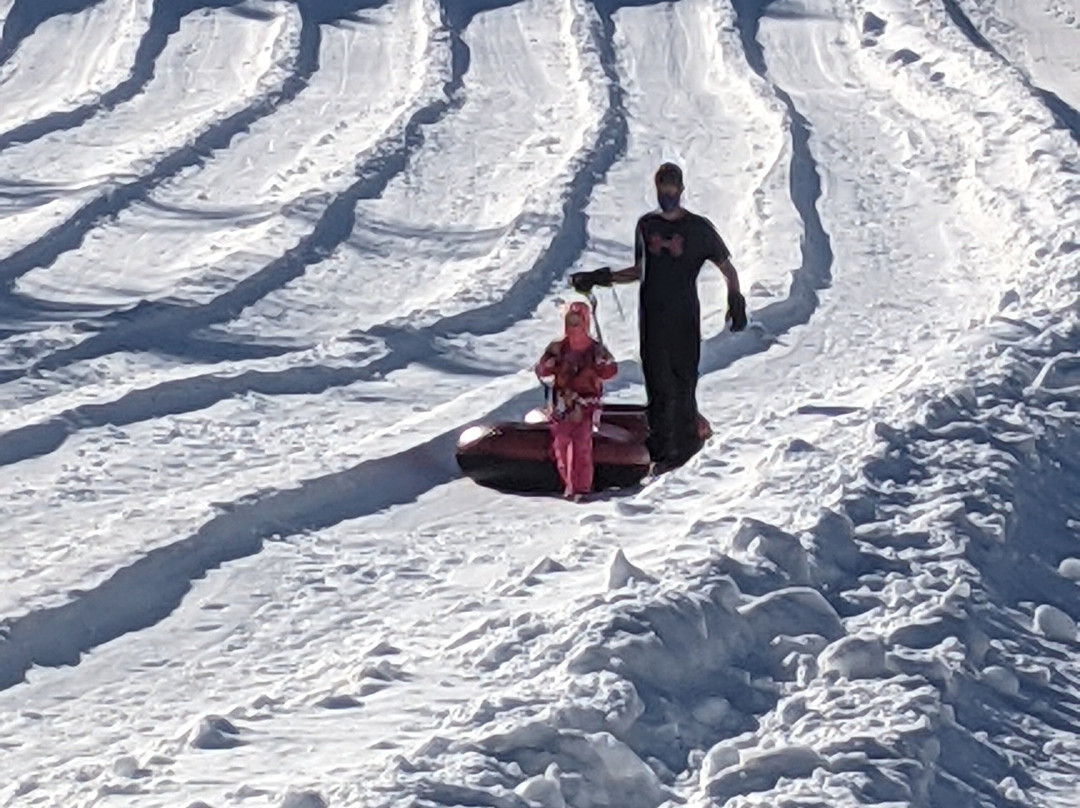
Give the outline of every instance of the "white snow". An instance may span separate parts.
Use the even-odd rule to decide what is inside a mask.
[[[1036,608],[1034,616],[1034,626],[1036,631],[1049,639],[1068,642],[1076,641],[1077,629],[1076,621],[1063,611],[1052,605],[1042,604]]]
[[[19,229],[6,231],[0,247],[6,255],[28,245],[68,219],[91,200],[154,181],[162,158],[190,144],[195,138],[265,94],[282,81],[295,47],[299,24],[294,11],[284,4],[268,3],[271,19],[253,19],[225,9],[202,11],[186,16],[158,59],[153,78],[131,101],[100,112],[82,126],[52,133],[32,143],[17,145],[0,156],[0,174],[49,190],[50,194],[13,218]],[[158,285],[151,283],[160,253],[148,244],[135,261],[117,266],[95,250],[108,242],[116,224],[106,220],[86,234],[80,260],[65,252],[50,267],[26,272],[15,287],[22,293],[41,299],[86,305],[117,305],[147,297]],[[126,244],[146,242],[157,229],[169,229],[170,214],[182,214],[165,199],[142,202],[158,212],[154,222],[128,232]],[[126,251],[114,247],[107,255],[122,255]]]
[[[255,3],[192,9],[167,33],[147,3],[104,1],[45,17],[0,66],[0,780],[0,806],[491,806],[545,808],[928,805],[1075,808],[1080,749],[1076,726],[1080,492],[1079,154],[1077,1],[685,0],[669,3],[517,2]],[[452,458],[457,434],[474,423],[519,418],[542,399],[528,368],[555,333],[569,271],[630,262],[634,219],[651,207],[651,172],[666,158],[685,166],[688,207],[712,218],[732,250],[753,319],[745,334],[724,332],[724,281],[708,266],[701,276],[705,336],[698,401],[716,433],[695,459],[648,486],[582,502],[501,494],[463,480]],[[621,365],[609,397],[642,402],[634,288],[599,291],[601,326]],[[0,25],[30,13],[0,0]]]
[[[1066,558],[1061,561],[1058,567],[1059,573],[1064,577],[1074,581],[1080,581],[1080,559],[1074,558]]]
[[[52,113],[67,111],[80,105],[91,104],[109,90],[122,82],[131,71],[141,39],[145,35],[153,5],[151,0],[106,0],[90,6],[79,14],[61,14],[45,20],[0,67],[0,80],[4,101],[0,114],[0,131],[6,135],[19,125],[36,121]],[[56,58],[58,48],[76,48],[79,58]],[[15,0],[11,0],[0,7],[0,23],[5,23]]]

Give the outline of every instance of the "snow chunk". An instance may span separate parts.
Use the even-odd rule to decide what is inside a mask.
[[[1019,692],[1019,679],[1009,670],[1000,666],[989,666],[982,671],[980,678],[986,685],[999,692],[1011,696],[1017,696]]]
[[[861,562],[861,555],[855,540],[855,526],[851,517],[828,509],[822,509],[818,522],[810,532],[810,545],[812,553],[809,559],[813,581],[820,583],[833,583],[859,570]]]
[[[691,713],[695,720],[707,726],[720,726],[734,711],[729,701],[723,697],[715,696],[707,698],[692,708]]]
[[[998,789],[1004,798],[1018,804],[1027,804],[1028,802],[1025,792],[1019,786],[1017,780],[1010,776],[1003,779],[998,785]]]
[[[801,587],[790,587],[767,594],[739,608],[739,613],[745,617],[757,639],[758,647],[769,647],[773,637],[780,635],[797,636],[807,634],[818,634],[830,640],[834,640],[844,635],[844,629],[838,615],[821,593],[813,589]]]
[[[579,808],[601,808],[605,806],[624,808],[654,808],[672,797],[649,765],[628,746],[607,732],[591,733],[558,729],[546,723],[536,723],[484,741],[483,747],[486,752],[515,758],[526,772],[544,772],[527,779],[515,789],[516,794],[531,803],[548,808],[559,808],[567,803]]]
[[[605,671],[573,677],[565,691],[564,702],[557,707],[555,723],[559,726],[590,732],[609,731],[618,737],[627,732],[646,710],[645,706],[632,682],[610,672]]]
[[[738,765],[742,751],[756,744],[756,737],[754,733],[749,732],[741,735],[723,740],[716,744],[704,755],[700,768],[700,783],[703,787],[725,770]]]
[[[1034,625],[1036,632],[1052,640],[1063,641],[1075,641],[1077,634],[1077,624],[1068,614],[1053,606],[1044,604],[1036,608],[1034,618]]]
[[[736,553],[745,554],[754,566],[772,566],[791,582],[804,585],[809,583],[809,558],[798,538],[776,527],[754,519],[746,518],[732,539],[732,550]]]
[[[652,808],[670,798],[668,791],[663,787],[654,771],[629,747],[607,732],[588,735],[565,734],[560,741],[560,752],[575,762],[574,769],[582,773],[583,779],[576,795],[571,795],[576,806],[622,806],[626,808]]]
[[[237,737],[240,733],[239,729],[226,718],[218,715],[210,715],[203,718],[192,733],[191,744],[194,748],[205,749],[227,749],[243,744],[242,740]]]
[[[315,791],[309,790],[296,792],[291,791],[286,794],[281,804],[281,808],[327,808],[327,803],[323,797]]]
[[[763,751],[740,751],[739,762],[720,771],[707,785],[708,795],[715,804],[722,805],[733,797],[743,794],[767,791],[775,787],[781,778],[809,778],[817,768],[826,766],[824,759],[812,748],[805,746],[791,746]]]
[[[346,694],[333,694],[325,697],[316,702],[316,706],[331,710],[342,710],[356,708],[362,706],[362,702],[353,696]]]
[[[559,770],[557,764],[551,763],[543,774],[529,778],[517,786],[513,791],[533,806],[538,806],[538,808],[566,808],[566,803],[562,793],[559,781]]]
[[[609,568],[607,589],[611,590],[621,588],[627,585],[630,581],[635,580],[651,583],[655,583],[656,579],[646,573],[628,560],[620,548],[616,553]]]
[[[128,755],[116,759],[113,764],[113,772],[121,777],[132,779],[140,777],[144,777],[150,774],[150,771],[140,766],[136,758]]]
[[[1080,582],[1080,559],[1074,558],[1066,558],[1059,563],[1058,571],[1061,576],[1074,581]]]
[[[866,634],[858,634],[842,638],[830,645],[819,655],[818,664],[820,673],[833,672],[839,676],[850,680],[880,678],[890,674],[886,658],[884,642],[879,636]]]
[[[566,567],[562,564],[554,560],[547,556],[545,556],[538,561],[528,573],[526,577],[562,572],[566,572]]]
[[[638,686],[644,683],[678,699],[685,691],[704,687],[726,672],[735,661],[743,658],[756,643],[748,621],[723,604],[726,587],[714,587],[703,593],[678,595],[671,593],[633,613],[630,626],[641,626],[629,633],[618,632],[617,639],[584,649],[571,663],[581,673],[584,666],[617,670]]]

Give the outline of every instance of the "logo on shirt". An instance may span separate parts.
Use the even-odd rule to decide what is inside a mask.
[[[682,255],[684,246],[684,241],[681,234],[676,234],[668,239],[663,238],[657,233],[653,233],[648,236],[647,242],[648,250],[652,255],[659,255],[663,250],[667,250],[672,256],[678,257]]]

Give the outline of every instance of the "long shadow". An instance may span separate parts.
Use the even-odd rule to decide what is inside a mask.
[[[297,488],[277,492],[256,501],[235,504],[189,537],[151,552],[113,574],[108,580],[57,608],[43,609],[9,621],[0,630],[0,690],[19,684],[33,665],[57,666],[77,664],[82,653],[130,632],[148,627],[167,617],[181,602],[193,582],[225,562],[258,553],[267,538],[323,528],[416,499],[425,492],[456,477],[452,451],[457,433],[447,433],[398,455],[362,463],[351,469],[305,482]]]
[[[317,530],[417,500],[423,494],[460,476],[453,453],[462,426],[457,425],[429,440],[400,453],[362,462],[352,468],[308,480],[293,489],[276,491],[256,499],[242,499],[223,507],[223,511],[191,536],[150,552],[119,570],[100,585],[78,595],[62,606],[37,610],[0,623],[0,690],[17,685],[33,665],[57,666],[78,664],[81,654],[122,635],[154,625],[177,609],[193,582],[226,562],[258,553],[266,539]],[[528,390],[502,403],[478,420],[508,418],[534,399],[536,392]]]
[[[560,225],[546,248],[526,273],[521,274],[498,301],[441,320],[431,328],[435,336],[450,336],[462,333],[485,335],[499,333],[537,309],[547,297],[551,289],[584,252],[588,243],[588,217],[586,210],[593,193],[615,163],[625,154],[629,131],[624,90],[620,83],[613,40],[614,32],[613,9],[598,5],[599,19],[591,32],[608,85],[608,106],[603,115],[592,147],[578,159],[573,179],[563,200]],[[466,9],[506,6],[508,2],[464,3]],[[382,336],[377,329],[373,335]]]
[[[153,190],[185,169],[202,163],[217,151],[228,147],[233,138],[294,99],[307,85],[309,78],[319,69],[320,26],[336,19],[349,17],[360,9],[381,7],[388,0],[348,0],[334,6],[339,13],[333,17],[326,16],[328,3],[300,0],[302,26],[293,69],[279,87],[263,95],[248,106],[212,125],[187,144],[165,155],[146,174],[130,182],[117,184],[84,205],[64,222],[51,229],[40,239],[0,260],[0,287],[8,294],[15,280],[32,270],[50,265],[62,254],[78,248],[86,236],[106,218],[114,217],[134,203],[146,199]],[[162,11],[151,44],[146,47],[144,72],[153,70],[152,54],[155,59],[169,36],[168,25],[178,26],[182,15],[176,16],[176,0],[158,0]],[[181,0],[180,10],[231,4],[236,0]]]
[[[163,383],[131,392],[114,401],[76,406],[49,420],[12,430],[0,436],[0,467],[53,452],[77,431],[108,425],[121,426],[203,409],[228,398],[249,393],[272,395],[318,394],[328,389],[381,378],[412,363],[429,359],[435,351],[430,334],[403,332],[387,338],[387,354],[363,364],[344,367],[307,366],[275,372],[249,371],[230,377],[213,374]]]
[[[423,129],[443,118],[448,112],[459,107],[463,100],[460,93],[469,58],[458,29],[450,29],[451,74],[443,89],[443,96],[415,111],[401,130],[384,136],[369,152],[352,185],[336,196],[319,217],[313,229],[283,255],[204,305],[189,306],[163,302],[146,302],[105,318],[102,330],[72,348],[54,352],[27,369],[8,372],[5,381],[39,370],[54,370],[75,362],[120,351],[158,350],[171,355],[203,357],[200,351],[209,345],[191,334],[199,329],[235,318],[241,311],[303,274],[308,266],[320,262],[349,238],[355,224],[355,207],[359,200],[379,197],[394,176],[404,170],[411,156],[424,141]],[[304,31],[310,32],[297,65],[297,76],[307,77],[317,69],[319,25],[333,20],[326,14],[342,12],[340,4],[317,0],[301,4],[305,16]],[[130,189],[128,202],[145,195],[153,187],[140,181],[139,187]],[[74,247],[85,234],[80,227],[69,233]],[[29,268],[25,261],[19,263],[14,255],[7,266],[20,270]],[[223,346],[221,356],[251,355],[239,349],[231,352]],[[372,7],[375,3],[353,0],[349,8]],[[231,124],[218,136],[231,139],[233,133]],[[56,246],[56,237],[46,237],[51,248]],[[201,148],[198,140],[193,148],[193,155]],[[7,262],[0,261],[0,277]],[[169,168],[170,175],[180,168]],[[256,349],[258,356],[267,353]],[[279,106],[283,98],[272,105]]]
[[[369,334],[386,342],[391,354],[369,365],[347,369],[301,368],[285,370],[278,375],[251,372],[226,380],[213,375],[159,385],[94,408],[79,407],[48,422],[17,429],[0,438],[0,465],[54,451],[74,430],[107,423],[124,423],[197,409],[247,390],[284,390],[315,393],[334,386],[377,377],[417,361],[445,362],[435,347],[439,338],[466,332],[480,335],[498,333],[541,305],[552,286],[579,257],[588,242],[586,208],[593,191],[625,149],[628,127],[622,91],[615,67],[612,20],[608,14],[593,32],[609,81],[610,109],[606,112],[594,146],[581,157],[563,205],[562,223],[545,251],[500,301],[417,329],[399,323],[369,329]],[[445,9],[452,50],[452,74],[444,89],[445,96],[416,112],[399,137],[386,139],[365,164],[357,181],[330,204],[308,236],[278,259],[204,306],[181,306],[165,303],[145,303],[111,317],[107,328],[72,348],[54,352],[30,368],[0,372],[0,383],[40,370],[54,370],[75,362],[119,351],[156,350],[173,355],[203,356],[210,347],[191,334],[201,328],[232,319],[245,308],[302,274],[307,267],[324,259],[351,235],[355,222],[355,206],[358,200],[377,197],[423,142],[423,129],[462,104],[460,91],[469,62],[469,50],[461,34],[473,15],[449,2]],[[253,349],[257,355],[273,355],[286,349],[265,346]],[[243,348],[222,347],[222,356],[245,356]],[[507,3],[473,3],[473,13]]]
[[[4,22],[3,31],[0,35],[0,65],[4,64],[16,50],[21,42],[30,35],[43,23],[53,17],[65,14],[75,14],[98,4],[102,0],[15,0]]]
[[[1019,75],[1024,86],[1035,95],[1048,110],[1060,127],[1070,133],[1074,140],[1080,144],[1080,112],[1054,93],[1036,85],[1026,73],[1014,65],[985,37],[956,0],[941,0],[944,8],[952,21],[974,46],[988,53],[1011,68]]]
[[[30,142],[56,132],[75,128],[101,112],[108,111],[138,95],[154,76],[157,59],[165,48],[171,35],[178,31],[183,17],[201,8],[219,8],[235,6],[244,0],[155,0],[148,26],[137,50],[134,63],[128,77],[102,94],[94,101],[66,111],[52,113],[19,125],[0,135],[0,153],[16,144]],[[3,48],[0,44],[0,64],[4,61]],[[82,3],[85,9],[101,0],[93,0],[93,3]],[[13,54],[17,46],[17,42],[7,55]],[[75,0],[70,0],[67,5],[75,5]],[[24,23],[17,30],[24,28]]]
[[[335,198],[312,230],[295,248],[211,302],[201,306],[181,306],[164,303],[145,303],[107,319],[105,330],[74,347],[45,357],[29,370],[54,370],[79,360],[98,357],[120,350],[161,350],[171,354],[199,356],[184,345],[192,331],[235,318],[239,312],[304,273],[307,267],[324,259],[349,237],[355,224],[355,203],[380,196],[391,179],[404,169],[411,154],[424,142],[422,128],[439,120],[463,102],[460,92],[471,55],[461,33],[477,12],[511,4],[494,2],[464,4],[446,3],[443,10],[452,50],[452,74],[445,87],[445,97],[416,112],[401,134],[388,137],[374,149],[355,183]],[[440,336],[460,333],[491,334],[504,329],[541,304],[553,284],[582,253],[587,245],[587,216],[584,212],[593,191],[625,149],[628,128],[622,92],[616,75],[611,17],[603,17],[602,30],[593,32],[609,79],[611,105],[603,117],[594,147],[581,157],[562,207],[562,223],[538,261],[512,285],[500,301],[443,320],[432,329]],[[374,328],[372,336],[382,337],[398,328],[391,323],[387,329]],[[18,371],[11,371],[7,378],[17,378]],[[0,278],[4,271],[4,262],[0,262]]]

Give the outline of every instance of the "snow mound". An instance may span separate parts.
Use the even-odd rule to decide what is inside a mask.
[[[983,670],[980,677],[985,684],[1001,694],[1016,697],[1019,693],[1019,680],[1013,672],[1002,666],[992,665]]]
[[[233,723],[223,716],[215,715],[208,715],[201,719],[191,734],[190,745],[195,748],[209,750],[229,749],[244,744],[243,740],[239,738],[240,731]]]
[[[566,567],[559,562],[554,560],[548,556],[544,556],[531,568],[527,574],[528,579],[534,576],[552,574],[566,571]]]
[[[1043,604],[1036,608],[1034,616],[1034,628],[1040,634],[1051,640],[1070,642],[1075,641],[1077,636],[1077,624],[1070,616],[1060,609],[1051,605]]]
[[[131,779],[140,777],[144,777],[150,774],[150,771],[140,766],[137,759],[134,756],[126,755],[118,758],[114,761],[112,768],[114,773],[122,777]]]
[[[886,676],[889,672],[884,641],[880,637],[870,634],[862,634],[844,637],[828,646],[820,655],[818,661],[819,672],[823,675],[831,674],[848,679],[874,679]]]
[[[317,701],[315,705],[325,709],[332,710],[343,710],[356,708],[362,706],[362,702],[355,697],[347,694],[336,694],[327,696]]]
[[[763,751],[745,751],[740,753],[738,762],[721,770],[703,784],[709,797],[719,806],[739,795],[773,789],[781,778],[803,778],[811,776],[815,769],[827,766],[826,761],[813,749],[803,746],[793,746]]]
[[[317,792],[309,790],[302,791],[291,791],[286,794],[281,803],[281,808],[327,808],[328,804],[324,798]]]
[[[656,579],[633,564],[627,558],[620,548],[615,554],[609,567],[607,585],[608,590],[619,589],[626,586],[632,581],[639,581],[647,583],[656,583]]]
[[[1074,558],[1066,558],[1059,563],[1058,571],[1061,576],[1074,581],[1080,582],[1080,559]]]

